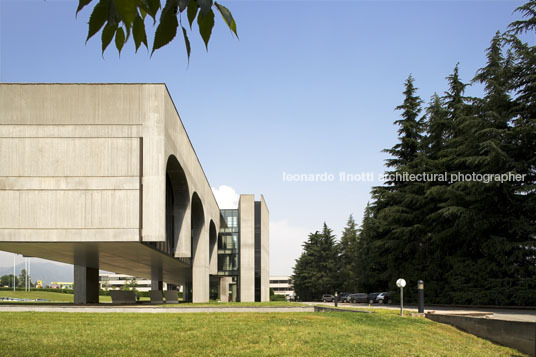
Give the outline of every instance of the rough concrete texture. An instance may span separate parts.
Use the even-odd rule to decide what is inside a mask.
[[[255,296],[255,226],[254,222],[255,212],[254,195],[250,194],[241,194],[239,201],[239,230],[240,252],[240,263],[239,267],[240,271],[239,279],[240,289],[240,302],[255,302]]]
[[[92,268],[85,266],[78,265],[74,265],[74,304],[91,304],[99,302],[99,268]]]
[[[194,259],[194,301],[208,301],[208,286],[209,244],[207,222],[213,222],[219,232],[220,220],[219,209],[209,184],[165,85],[161,84],[0,84],[0,213],[0,249],[22,254],[32,250],[34,256],[74,264],[74,250],[97,249],[101,267],[113,267],[112,271],[149,278],[155,268],[161,270],[163,281],[181,284],[193,278],[184,272],[190,261],[172,261],[163,256],[146,253],[140,242],[166,242],[166,168],[170,158],[177,161],[184,174],[185,190],[174,190],[188,205],[175,208],[175,257]],[[205,226],[200,227],[199,243],[195,250],[196,257],[191,257],[192,245],[190,226],[192,196],[198,195],[203,210]],[[104,243],[135,242],[140,248],[128,247],[131,257],[123,256],[117,260],[107,249],[114,246]],[[35,249],[35,243],[54,245],[49,248]],[[151,258],[145,261],[140,259],[138,253]]]
[[[462,330],[499,344],[516,349],[532,356],[536,356],[536,323],[530,322],[512,321],[491,319],[480,317],[475,317],[451,315],[427,313],[425,318],[438,322],[452,325]]]
[[[262,194],[260,199],[261,205],[261,301],[270,301],[269,282],[270,278],[269,259],[269,212],[263,195]]]
[[[150,290],[149,292],[150,300],[151,304],[162,304],[163,302],[163,291],[161,290]]]
[[[232,277],[221,277],[220,280],[220,293],[219,291],[220,297],[220,301],[224,302],[228,302],[229,298],[229,285],[232,281]]]

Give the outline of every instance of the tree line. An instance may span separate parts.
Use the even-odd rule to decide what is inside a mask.
[[[398,143],[385,151],[391,155],[386,163],[388,179],[383,185],[372,189],[372,199],[365,209],[363,221],[359,230],[351,215],[339,243],[325,223],[322,232],[312,233],[304,244],[304,251],[296,263],[293,277],[296,293],[303,299],[317,299],[323,294],[337,291],[362,292],[396,290],[395,281],[399,278],[407,279],[409,288],[405,294],[409,300],[416,300],[416,280],[424,280],[426,300],[430,303],[536,306],[536,48],[521,40],[518,35],[525,32],[532,33],[536,28],[536,1],[530,1],[516,10],[523,15],[523,19],[512,23],[506,32],[495,34],[486,53],[487,62],[468,84],[460,78],[458,64],[447,78],[448,90],[441,95],[435,93],[426,104],[418,94],[414,78],[410,75],[404,85],[404,102],[395,109],[400,110],[400,119],[394,122],[398,127]],[[470,97],[464,94],[467,87],[475,83],[483,85],[482,97]]]

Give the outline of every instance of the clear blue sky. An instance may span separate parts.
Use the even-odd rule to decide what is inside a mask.
[[[230,8],[237,22],[240,39],[236,40],[218,15],[208,54],[197,32],[191,36],[193,51],[188,67],[182,38],[160,50],[151,59],[144,48],[135,55],[132,45],[126,46],[120,59],[112,44],[103,59],[100,52],[100,34],[85,44],[89,9],[84,10],[75,20],[76,1],[0,0],[0,81],[5,82],[166,82],[212,187],[228,185],[240,193],[264,193],[269,206],[272,224],[271,274],[289,274],[308,232],[320,229],[324,220],[339,235],[350,212],[360,222],[373,182],[347,183],[341,182],[301,183],[283,182],[282,173],[329,173],[370,171],[381,174],[386,156],[380,151],[396,143],[396,128],[391,123],[398,118],[393,108],[402,102],[403,82],[411,72],[421,95],[426,102],[434,92],[442,93],[446,88],[445,78],[459,61],[462,79],[468,82],[485,62],[485,50],[496,30],[503,30],[514,18],[512,11],[523,2],[515,1],[220,1]],[[476,86],[468,92],[477,95],[480,89]]]

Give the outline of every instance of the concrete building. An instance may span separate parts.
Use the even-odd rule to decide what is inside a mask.
[[[99,285],[101,290],[118,290],[122,289],[125,284],[132,283],[134,280],[136,284],[136,290],[146,292],[152,290],[152,280],[139,277],[135,277],[128,275],[124,274],[110,273],[105,273],[101,272],[99,275]],[[167,285],[164,281],[163,286],[163,290],[167,290]]]
[[[271,276],[269,282],[269,288],[273,290],[276,295],[283,295],[292,300],[295,296],[294,287],[293,289],[292,281],[289,276]]]
[[[170,287],[182,285],[185,299],[196,302],[207,302],[211,290],[218,291],[225,300],[232,283],[238,284],[235,296],[242,301],[254,301],[257,277],[261,301],[268,301],[268,211],[263,197],[256,203],[252,195],[241,195],[239,208],[238,275],[224,274],[218,270],[220,255],[218,247],[223,218],[211,188],[171,98],[164,84],[0,84],[0,250],[74,264],[75,303],[98,303],[99,269],[152,279],[152,290],[162,290],[164,281]],[[221,253],[221,259],[227,258],[226,253]]]

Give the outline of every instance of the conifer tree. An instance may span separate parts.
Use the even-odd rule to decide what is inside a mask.
[[[341,290],[347,292],[358,292],[358,258],[357,254],[358,236],[358,228],[352,215],[350,215],[341,237],[340,243],[339,243],[341,267],[340,273],[341,277]]]
[[[315,300],[320,299],[322,295],[328,293],[333,294],[340,289],[339,282],[340,277],[339,272],[339,250],[331,229],[324,223],[322,232],[311,233],[308,239],[303,245],[304,249],[301,256],[296,261],[292,278],[296,294],[303,300]]]

